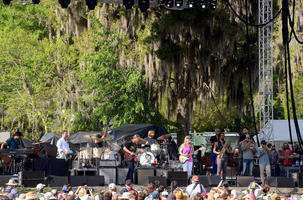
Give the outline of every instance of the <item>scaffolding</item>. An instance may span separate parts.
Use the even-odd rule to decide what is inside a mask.
[[[272,65],[273,61],[272,54],[273,26],[273,22],[259,29],[259,37],[258,41],[259,51],[259,118],[260,132],[259,136],[260,140],[273,141],[274,136],[273,135],[273,67]],[[273,15],[273,0],[258,0],[258,8],[259,14],[258,18],[259,24],[265,23],[272,19]]]

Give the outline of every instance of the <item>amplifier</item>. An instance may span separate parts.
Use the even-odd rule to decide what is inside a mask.
[[[99,174],[100,176],[104,176],[104,183],[108,185],[108,184],[113,183],[117,184],[116,183],[117,175],[117,169],[115,168],[110,168],[106,167],[108,168],[99,168]]]
[[[205,175],[201,176],[197,176],[199,177],[199,182],[205,187],[209,187],[209,181],[208,177],[210,176],[206,176]]]
[[[85,185],[90,186],[104,186],[104,176],[70,176],[69,178],[69,182],[72,187],[75,186],[81,186]]]
[[[68,184],[68,176],[48,176],[47,178],[47,182],[46,186],[47,185],[50,187],[62,187],[64,185]]]
[[[268,182],[271,187],[276,187],[289,188],[293,188],[295,187],[295,183],[293,179],[294,178],[282,177],[268,177]]]
[[[117,178],[118,176],[117,180],[117,184],[120,185],[124,185],[125,183],[126,176],[128,172],[128,168],[117,168]]]
[[[45,181],[45,172],[43,171],[23,171],[18,173],[19,184],[24,186],[27,187],[36,187],[36,185],[40,183],[44,183]]]
[[[149,176],[148,178],[148,182],[151,183],[153,183],[157,186],[161,186],[161,185],[165,187],[167,187],[167,179],[168,178],[164,177],[159,176],[161,177],[155,176]]]
[[[156,175],[155,174],[154,169],[152,168],[138,168],[136,172],[137,176],[137,184],[140,185],[148,185],[149,182],[148,177]]]
[[[254,177],[250,176],[237,176],[237,186],[240,187],[248,187],[250,183],[254,181]]]
[[[208,180],[209,186],[218,186],[221,180],[221,177],[216,175],[211,175],[213,176],[208,176]]]
[[[99,160],[99,165],[97,166],[102,167],[116,167],[117,165],[117,161],[115,160]]]

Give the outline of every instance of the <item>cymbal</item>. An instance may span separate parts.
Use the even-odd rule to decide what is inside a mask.
[[[112,141],[112,138],[106,137],[102,138],[98,138],[94,139],[97,141],[106,142]]]
[[[123,136],[116,141],[121,141],[128,137],[130,135],[125,135]]]
[[[141,138],[140,137],[138,144],[146,144],[147,142],[147,140],[145,140]]]
[[[172,136],[169,134],[165,134],[167,135],[163,135],[157,138],[157,140],[163,140],[168,139]]]
[[[83,138],[88,139],[89,139],[93,140],[98,139],[96,135],[92,135],[88,134],[86,135],[84,135]]]

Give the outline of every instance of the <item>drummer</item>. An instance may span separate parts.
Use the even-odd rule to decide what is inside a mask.
[[[102,147],[106,146],[107,143],[104,141],[99,140],[105,138],[106,138],[107,134],[108,134],[106,130],[102,131],[100,134],[96,135],[97,139],[95,141],[95,145],[96,143],[97,147]]]
[[[158,144],[157,140],[153,138],[155,137],[155,131],[153,130],[149,130],[148,133],[148,137],[147,137],[143,139],[147,141],[145,145],[147,145]]]

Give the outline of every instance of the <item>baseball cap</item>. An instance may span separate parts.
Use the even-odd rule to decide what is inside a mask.
[[[117,186],[113,183],[110,183],[109,185],[109,189],[115,189],[116,187]]]
[[[45,185],[41,183],[40,183],[38,184],[37,184],[36,188],[37,190],[41,190],[47,185]]]
[[[261,144],[265,144],[266,145],[267,144],[265,140],[263,140],[262,139]]]
[[[167,191],[164,191],[160,194],[163,196],[168,196],[169,195]]]

